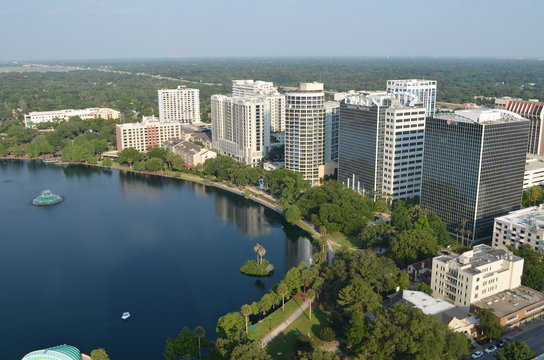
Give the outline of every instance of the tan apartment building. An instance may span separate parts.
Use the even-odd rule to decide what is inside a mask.
[[[434,295],[462,308],[468,309],[472,303],[505,290],[514,289],[521,285],[521,277],[523,269],[524,260],[505,249],[492,247],[482,244],[474,246],[474,248],[459,255],[444,255],[433,258],[431,281],[431,286]]]
[[[150,147],[160,146],[165,142],[173,138],[182,138],[182,127],[180,122],[162,122],[154,121],[152,122],[146,121],[138,123],[129,123],[116,125],[117,150],[120,151],[127,148],[133,148],[139,151],[146,151]]]

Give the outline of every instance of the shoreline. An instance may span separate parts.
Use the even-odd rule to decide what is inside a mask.
[[[97,164],[91,164],[83,162],[71,161],[68,162],[63,161],[52,164],[57,166],[68,165],[82,165],[92,167],[107,169],[113,169],[135,173],[156,176],[173,179],[188,181],[206,186],[209,186],[224,190],[236,195],[240,196],[266,207],[282,216],[282,220],[286,221],[283,215],[283,208],[277,202],[271,203],[256,195],[260,195],[272,201],[271,195],[265,193],[253,187],[248,187],[241,189],[234,185],[231,187],[224,183],[202,178],[196,175],[192,175],[180,172],[178,176],[173,175],[166,172],[159,172],[144,170],[136,170],[119,166],[108,167]],[[292,224],[308,234],[309,238],[316,240],[323,246],[320,241],[322,236],[309,222],[302,219],[295,224]],[[36,158],[25,156],[0,156],[0,160],[36,160],[40,161],[44,164],[48,164],[41,158]],[[252,193],[248,197],[245,193],[246,189]]]

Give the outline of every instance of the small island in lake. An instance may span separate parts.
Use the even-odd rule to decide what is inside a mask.
[[[266,253],[266,250],[261,244],[257,244],[254,246],[254,250],[257,254],[257,260],[249,260],[244,263],[240,268],[240,272],[246,275],[255,276],[268,276],[272,274],[274,267],[268,260],[263,258]]]
[[[33,205],[40,206],[54,205],[59,203],[63,201],[63,199],[60,195],[56,194],[54,194],[49,190],[45,190],[43,191],[42,191],[41,195],[37,197],[32,201]]]

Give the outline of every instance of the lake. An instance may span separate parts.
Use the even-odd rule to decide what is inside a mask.
[[[214,338],[216,319],[228,312],[240,310],[241,305],[257,300],[282,278],[288,269],[311,257],[312,247],[306,233],[285,223],[280,215],[267,208],[225,191],[185,181],[99,168],[79,166],[59,167],[35,161],[1,160],[0,165],[0,290],[0,347],[4,359],[20,359],[29,351],[67,343],[88,354],[94,348],[105,347],[113,360],[161,359],[166,338],[176,336],[184,326],[204,326],[208,338]],[[266,256],[277,268],[271,277],[258,279],[239,274],[239,267],[245,260],[255,258],[253,247],[258,242],[268,250]],[[63,203],[49,207],[35,207],[30,202],[46,188],[64,197]],[[133,316],[124,323],[120,318],[126,310]]]

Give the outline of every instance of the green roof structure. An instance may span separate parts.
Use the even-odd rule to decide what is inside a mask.
[[[34,351],[24,356],[21,360],[81,360],[81,353],[76,347],[64,344],[46,349]]]

